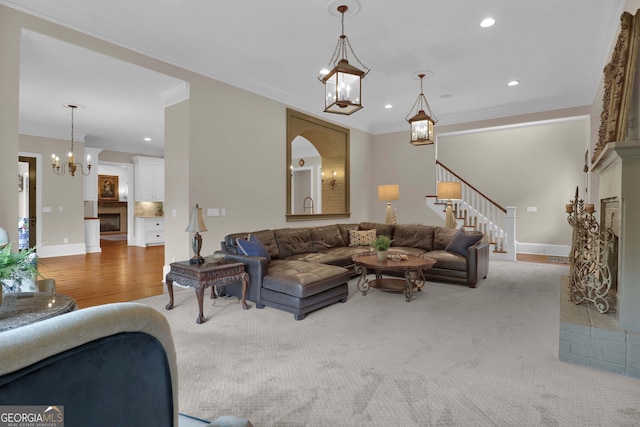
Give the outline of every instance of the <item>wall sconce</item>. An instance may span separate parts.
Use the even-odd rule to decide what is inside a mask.
[[[389,224],[393,223],[393,215],[391,205],[391,201],[395,200],[399,200],[399,185],[378,185],[378,199],[381,201],[387,201],[386,215],[385,222]]]
[[[332,191],[333,190],[335,186],[336,182],[336,175],[337,175],[335,171],[333,171],[332,176],[333,177],[329,180],[329,184]],[[324,183],[324,172],[322,172],[322,183]]]
[[[455,229],[457,224],[453,215],[451,200],[460,200],[462,196],[461,182],[439,182],[437,189],[437,195],[438,199],[447,199],[446,210],[446,220],[445,224],[446,228],[451,229]]]

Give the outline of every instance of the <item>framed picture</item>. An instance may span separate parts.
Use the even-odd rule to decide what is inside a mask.
[[[102,175],[98,175],[98,200],[105,201],[119,201],[118,186],[118,176]]]

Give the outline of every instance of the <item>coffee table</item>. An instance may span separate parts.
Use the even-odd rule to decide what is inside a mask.
[[[382,261],[377,260],[377,255],[358,255],[351,258],[355,264],[355,272],[360,275],[357,285],[359,291],[365,296],[372,288],[395,292],[403,292],[408,303],[412,300],[414,291],[420,291],[426,282],[423,271],[432,267],[437,261],[426,256],[402,255],[402,259],[398,260],[389,259]],[[404,273],[404,278],[396,278],[382,277],[383,272],[397,272]],[[367,276],[370,270],[373,270],[375,274],[375,279],[369,280]]]

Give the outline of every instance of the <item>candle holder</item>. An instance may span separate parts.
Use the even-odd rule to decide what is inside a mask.
[[[583,200],[578,198],[578,188],[576,188],[575,198],[565,205],[565,210],[568,215],[568,223],[573,227],[572,240],[572,246],[570,254],[570,285],[569,294],[570,300],[576,304],[591,302],[601,314],[608,312],[614,303],[609,295],[612,283],[608,257],[615,237],[611,229],[605,229],[601,234],[599,225],[594,215],[595,209],[593,204],[585,204]]]

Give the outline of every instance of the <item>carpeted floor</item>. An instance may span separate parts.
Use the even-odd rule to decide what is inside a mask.
[[[568,266],[492,260],[488,278],[475,289],[453,284],[431,283],[408,304],[402,295],[373,290],[366,297],[359,294],[352,279],[348,302],[321,309],[296,322],[291,314],[269,308],[243,311],[235,299],[205,300],[205,323],[196,325],[197,304],[193,289],[175,290],[175,309],[166,312],[167,295],[139,300],[163,313],[169,320],[177,349],[181,413],[210,420],[222,415],[244,416],[259,426],[640,426],[640,381],[558,361],[560,277],[568,272]]]

